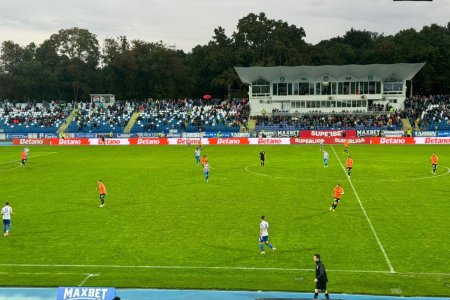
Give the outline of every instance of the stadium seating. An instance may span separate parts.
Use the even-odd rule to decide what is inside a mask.
[[[67,105],[53,102],[47,103],[29,103],[15,104],[8,102],[3,102],[0,108],[0,131],[7,133],[21,133],[25,132],[42,133],[56,133],[57,130],[61,125],[72,109],[71,105]]]
[[[422,130],[450,130],[450,99],[449,95],[437,95],[433,96],[416,96],[405,100],[405,111],[407,116],[410,120],[411,124],[418,122]]]
[[[248,101],[239,99],[234,99],[229,101],[215,100],[201,101],[203,100],[186,100],[149,102],[139,105],[140,115],[136,122],[131,130],[132,133],[143,132],[153,132],[166,133],[172,130],[191,132],[206,131],[239,132],[241,124],[245,124],[248,117]]]
[[[257,122],[256,127],[256,131],[267,130],[265,131],[282,130],[303,130],[312,129],[316,130],[329,129],[369,129],[400,130],[402,127],[402,120],[399,112],[346,112],[330,114],[315,112],[311,112],[308,114],[289,114],[276,112],[272,112],[271,116],[260,116],[256,117]]]

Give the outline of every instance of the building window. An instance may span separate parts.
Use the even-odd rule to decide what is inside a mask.
[[[260,79],[252,83],[252,96],[269,96],[270,94],[270,83],[264,80],[264,79]]]

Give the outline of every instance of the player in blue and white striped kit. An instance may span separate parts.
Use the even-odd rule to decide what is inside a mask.
[[[196,163],[198,166],[200,163],[201,150],[200,146],[197,146],[195,151],[195,155]]]
[[[9,204],[9,202],[6,202],[4,207],[1,210],[1,212],[3,220],[3,228],[4,236],[6,237],[8,236],[11,229],[11,215],[14,215],[12,207]]]
[[[203,165],[203,169],[206,181],[207,183],[209,180],[209,174],[210,166],[208,162],[207,162]]]
[[[328,163],[329,155],[327,151],[325,150],[323,150],[323,154],[324,166],[326,168],[328,167]]]
[[[268,238],[268,233],[269,223],[265,220],[265,216],[261,216],[260,231],[259,240],[260,244],[259,245],[262,252],[261,253],[263,256],[265,253],[264,248],[264,244],[266,245],[274,251],[276,251],[276,249],[273,245],[269,243]]]

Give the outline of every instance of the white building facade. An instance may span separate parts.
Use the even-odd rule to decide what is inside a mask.
[[[269,113],[275,110],[288,113],[307,113],[313,111],[326,113],[348,111],[366,111],[374,105],[389,105],[396,109],[403,109],[406,96],[406,82],[414,77],[423,67],[426,63],[399,63],[392,64],[351,65],[295,66],[261,67],[234,67],[237,73],[243,83],[248,84],[249,88],[248,95],[250,100],[251,116]]]

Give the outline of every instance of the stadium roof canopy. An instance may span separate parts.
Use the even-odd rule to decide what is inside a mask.
[[[356,79],[366,78],[370,75],[379,80],[385,81],[394,78],[400,80],[411,80],[421,69],[426,64],[424,63],[405,63],[387,64],[351,65],[332,65],[310,66],[286,66],[264,67],[259,66],[253,67],[234,67],[242,82],[250,84],[259,79],[263,79],[270,82],[277,81],[282,77],[288,82],[292,82],[301,78],[308,78],[317,81],[323,81],[323,76],[331,76],[335,78],[342,78],[350,76]]]

